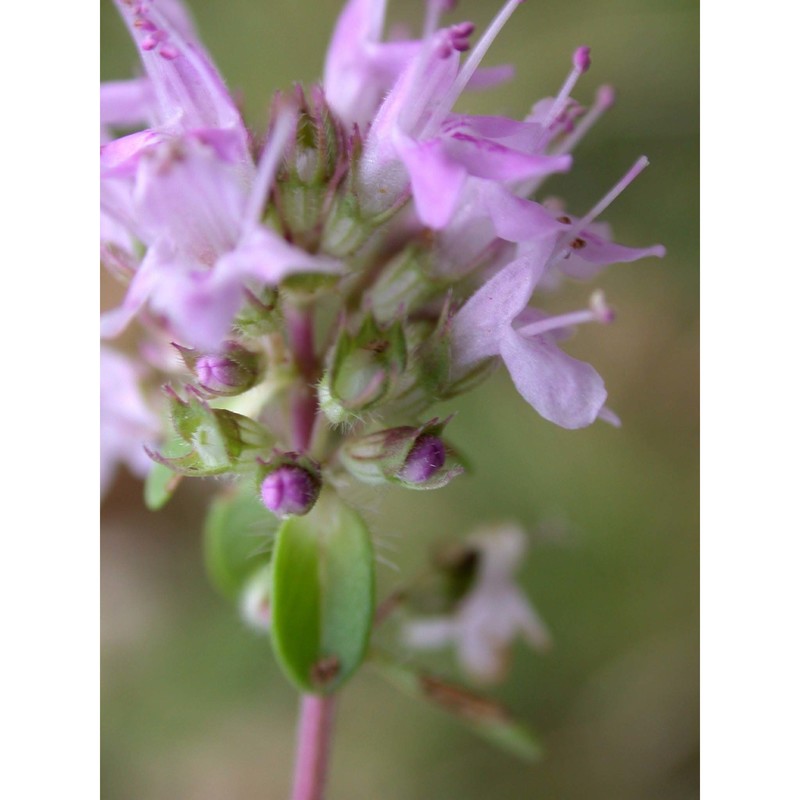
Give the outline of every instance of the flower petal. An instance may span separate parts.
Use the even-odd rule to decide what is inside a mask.
[[[100,151],[100,166],[101,178],[120,177],[132,177],[136,172],[142,154],[163,140],[163,135],[157,130],[143,130],[117,139],[102,145]]]
[[[233,248],[236,243],[246,199],[246,184],[239,167],[220,157],[216,148],[203,144],[191,136],[169,141],[147,152],[137,175],[134,197],[138,219],[148,241],[168,239],[179,253],[194,261],[211,266],[221,254]]]
[[[544,265],[543,260],[527,256],[511,263],[480,288],[454,316],[451,327],[452,360],[454,372],[460,374],[477,361],[500,353],[501,342],[513,320],[527,305]]]
[[[256,228],[232,251],[221,258],[215,268],[215,281],[221,285],[233,280],[252,279],[264,284],[275,286],[288,276],[299,273],[338,273],[342,271],[341,263],[332,258],[311,255],[304,250],[290,244],[277,234],[264,228]]]
[[[151,306],[165,316],[180,343],[208,351],[216,351],[230,334],[232,322],[244,299],[244,291],[241,281],[219,281],[212,272],[187,272],[176,269],[163,275],[151,299]]]
[[[100,90],[100,120],[102,126],[130,128],[145,125],[151,120],[154,98],[150,81],[146,78],[138,78],[130,80],[110,81],[101,83]]]
[[[405,624],[403,631],[403,637],[405,642],[409,647],[421,649],[437,649],[444,646],[456,638],[458,631],[458,625],[449,617],[437,617],[417,620]]]
[[[164,9],[151,5],[114,0],[139,50],[140,58],[151,83],[155,99],[154,112],[158,126],[181,133],[198,128],[221,128],[235,131],[240,143],[240,158],[247,160],[247,134],[237,107],[215,67],[196,39],[188,13],[177,0],[170,0]]]
[[[517,181],[569,170],[572,161],[570,156],[531,155],[515,150],[493,141],[476,137],[463,132],[458,132],[445,138],[447,153],[449,157],[463,166],[471,175],[498,181]]]
[[[327,102],[345,122],[364,125],[373,117],[383,97],[395,83],[401,73],[419,51],[422,42],[416,41],[380,42],[385,18],[385,0],[350,0],[340,14],[326,56],[323,83]]]
[[[555,220],[551,214],[539,203],[519,197],[501,185],[488,181],[481,181],[480,196],[483,208],[492,221],[495,231],[500,238],[513,242],[525,242],[552,237],[553,242],[563,230],[563,225]]]
[[[456,208],[460,194],[467,176],[466,170],[447,156],[442,141],[435,139],[414,143],[409,138],[397,136],[399,155],[408,171],[417,212],[423,224],[435,229],[443,228],[450,220]]]
[[[590,231],[586,231],[580,235],[576,241],[580,247],[573,247],[569,252],[567,257],[558,261],[556,265],[561,272],[570,277],[581,280],[589,280],[596,276],[604,266],[616,263],[629,263],[643,258],[652,256],[661,258],[667,253],[663,245],[656,245],[644,248],[634,248],[614,243]]]
[[[526,401],[544,418],[561,426],[570,429],[585,427],[594,422],[605,402],[607,395],[602,378],[591,365],[573,358],[564,353],[545,334],[526,339],[509,326],[500,343],[500,352],[517,389]]]
[[[101,337],[106,339],[115,337],[122,333],[139,311],[145,304],[158,283],[159,272],[168,256],[168,250],[158,246],[152,246],[147,252],[129,286],[125,298],[120,306],[103,314],[101,318]]]

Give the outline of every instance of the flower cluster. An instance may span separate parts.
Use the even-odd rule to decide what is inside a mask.
[[[585,427],[600,418],[615,422],[599,372],[561,350],[561,341],[577,324],[614,319],[600,292],[594,292],[585,308],[554,317],[529,305],[537,289],[556,289],[564,279],[588,281],[609,264],[664,254],[662,246],[635,248],[615,244],[601,215],[648,163],[644,157],[586,214],[570,214],[560,201],[534,199],[547,176],[571,169],[573,149],[614,101],[612,89],[602,86],[588,109],[571,97],[591,62],[587,46],[574,51],[565,82],[555,96],[537,101],[523,119],[465,114],[455,109],[463,94],[510,79],[509,67],[483,68],[484,55],[522,0],[508,0],[480,37],[471,22],[442,23],[455,2],[429,0],[420,36],[384,38],[385,0],[347,0],[335,29],[320,84],[276,94],[265,139],[252,135],[179,0],[115,0],[141,57],[143,76],[101,87],[101,262],[128,289],[120,306],[103,314],[102,336],[111,340],[135,323],[142,340],[137,363],[104,345],[103,433],[105,476],[121,461],[141,475],[150,454],[156,475],[222,476],[280,521],[307,515],[323,494],[341,493],[348,483],[391,484],[415,490],[442,487],[465,470],[462,459],[443,433],[448,422],[428,415],[432,404],[459,396],[504,363],[519,393],[541,416],[565,428]],[[479,537],[473,543],[482,560],[474,588],[448,617],[420,622],[408,631],[408,641],[423,647],[454,641],[467,670],[486,680],[500,675],[503,652],[517,630],[538,646],[547,640],[544,628],[509,579],[523,549],[519,532],[507,528],[494,540]],[[263,623],[269,619],[268,581],[259,560],[256,584],[242,580],[242,604]]]

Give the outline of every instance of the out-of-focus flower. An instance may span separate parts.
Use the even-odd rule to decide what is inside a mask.
[[[501,680],[507,671],[510,647],[519,634],[535,649],[544,650],[550,646],[550,635],[545,625],[526,597],[513,582],[513,574],[525,553],[526,537],[521,529],[512,524],[479,530],[468,539],[467,544],[477,552],[478,564],[474,583],[449,616],[413,620],[405,625],[404,638],[409,646],[419,649],[437,649],[453,644],[460,665],[473,679],[489,683]]]
[[[105,92],[105,106],[125,105],[120,93],[143,103],[141,110],[135,102],[126,108],[130,119],[138,113],[152,121],[152,127],[104,144],[101,149],[102,202],[105,237],[103,255],[109,261],[109,239],[116,255],[134,275],[123,304],[102,318],[103,336],[116,337],[145,305],[164,317],[179,341],[208,350],[219,346],[243,302],[248,284],[273,285],[296,272],[329,272],[338,270],[338,262],[293,246],[260,222],[279,160],[294,129],[296,110],[287,105],[278,112],[270,139],[257,167],[250,156],[249,138],[235,104],[209,58],[188,36],[192,33],[187,23],[175,26],[173,19],[183,18],[176,3],[168,2],[166,13],[161,4],[118,0],[117,4],[139,48],[148,82]],[[147,248],[139,264],[134,256],[134,241]],[[121,107],[112,116],[118,121],[125,115]]]
[[[102,347],[100,355],[100,432],[100,475],[101,497],[109,489],[120,464],[124,464],[135,475],[144,478],[152,464],[144,448],[152,445],[160,436],[160,426],[158,417],[145,401],[141,386],[141,369],[127,356],[108,347]]]
[[[271,617],[271,604],[270,600],[271,586],[271,566],[267,565],[249,578],[241,592],[239,604],[242,619],[252,629],[260,633],[268,633],[270,629]]]

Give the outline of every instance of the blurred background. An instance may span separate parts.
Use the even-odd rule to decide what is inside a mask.
[[[423,565],[433,541],[462,535],[486,520],[519,519],[532,536],[521,582],[552,629],[556,647],[545,657],[518,646],[509,680],[495,693],[541,734],[548,754],[534,766],[495,750],[434,709],[418,705],[366,669],[347,687],[340,701],[329,798],[464,800],[488,798],[685,800],[699,796],[698,541],[698,218],[698,4],[692,0],[533,0],[522,5],[490,51],[487,64],[514,63],[518,72],[513,84],[465,99],[462,110],[524,116],[533,100],[558,91],[576,45],[590,44],[594,64],[573,95],[588,104],[598,83],[611,83],[618,89],[618,104],[577,150],[573,174],[549,181],[545,190],[566,197],[573,212],[587,211],[642,153],[652,165],[606,214],[620,242],[632,245],[666,244],[668,258],[612,267],[598,282],[619,314],[614,326],[586,328],[568,345],[572,354],[590,361],[606,379],[610,406],[624,419],[620,431],[601,423],[582,431],[565,431],[541,420],[516,393],[503,370],[476,391],[437,410],[458,413],[448,432],[476,466],[474,473],[435,493],[387,490],[375,528],[384,555],[406,574]],[[161,513],[147,512],[141,503],[141,485],[121,474],[102,510],[102,622],[103,796],[109,800],[247,800],[288,797],[294,738],[296,696],[276,667],[267,640],[247,630],[205,579],[199,534],[211,486],[189,480]],[[272,90],[319,77],[329,34],[340,7],[339,0],[191,0],[201,34],[231,88],[243,93],[249,123],[262,130]],[[101,2],[101,75],[105,79],[130,77],[137,68],[136,55],[110,1]],[[464,0],[451,20],[472,19],[481,31],[501,2]],[[395,19],[421,20],[423,0],[395,0],[389,4]],[[558,300],[559,307],[582,306],[589,291],[580,285]],[[396,586],[400,572],[379,566],[381,594]]]

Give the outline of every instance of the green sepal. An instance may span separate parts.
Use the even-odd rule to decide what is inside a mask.
[[[353,673],[364,659],[372,628],[374,605],[374,559],[369,531],[359,514],[345,505],[332,490],[324,490],[309,515],[287,518],[278,529],[273,557],[272,614],[272,637],[275,653],[287,677],[303,692],[328,693],[340,687]]]
[[[423,700],[448,713],[478,735],[509,753],[530,762],[538,761],[544,752],[539,739],[533,732],[513,717],[509,710],[499,702],[457,684],[397,662],[384,653],[374,654],[373,662],[384,677],[414,698]]]
[[[147,451],[153,460],[180,474],[196,477],[214,476],[230,472],[245,473],[254,471],[258,456],[269,450],[274,441],[272,437],[264,427],[250,418],[224,409],[212,408],[193,386],[186,387],[187,400],[183,400],[168,386],[164,388],[170,403],[170,414],[173,428],[178,437],[191,447],[188,451],[177,457],[170,457],[162,453]]]
[[[292,241],[310,251],[318,251],[318,239],[340,181],[347,174],[350,151],[344,126],[328,107],[322,87],[315,85],[306,90],[298,84],[294,88],[293,103],[298,110],[294,134],[287,147],[275,187],[274,195],[277,214],[283,227],[290,232]],[[275,109],[286,101],[278,92],[273,105]]]
[[[163,463],[155,462],[152,466],[144,482],[144,504],[150,510],[155,511],[161,509],[171,498],[184,477]],[[162,449],[163,454],[169,458],[181,457],[188,453],[189,447],[185,442],[175,439],[165,444]]]
[[[407,323],[405,327],[409,353],[408,368],[402,377],[392,398],[391,414],[418,415],[434,403],[444,398],[449,384],[451,367],[450,344],[448,338],[450,314],[450,302],[447,298],[437,321],[420,320]]]
[[[393,258],[382,270],[376,281],[366,294],[367,302],[377,318],[382,321],[389,321],[398,316],[401,312],[407,315],[413,313],[432,297],[446,288],[446,282],[435,279],[430,246],[426,241],[415,241]]]
[[[465,374],[453,382],[448,383],[440,392],[440,399],[443,400],[451,399],[457,396],[471,391],[485,381],[495,370],[500,362],[497,356],[481,360]]]
[[[393,484],[416,490],[422,490],[440,488],[465,471],[459,455],[443,441],[447,455],[444,465],[424,483],[414,483],[403,480],[400,475],[408,457],[416,444],[422,437],[434,436],[440,439],[444,429],[452,417],[443,420],[434,418],[417,427],[404,426],[372,432],[346,441],[339,453],[340,462],[353,476],[362,482],[370,485]]]
[[[205,520],[203,534],[203,547],[206,570],[213,585],[225,596],[235,601],[248,580],[270,560],[273,539],[278,521],[264,506],[249,485],[238,485],[228,489],[212,501]]]
[[[265,287],[257,294],[245,288],[245,302],[235,318],[233,328],[242,336],[256,338],[270,334],[280,330],[282,321],[282,315],[279,308],[279,297],[277,289],[270,287]]]
[[[399,321],[385,327],[379,325],[372,314],[367,314],[356,334],[351,334],[344,326],[340,332],[329,363],[319,387],[320,406],[330,421],[335,424],[359,419],[359,414],[375,408],[388,400],[406,368],[408,354],[403,326]]]

